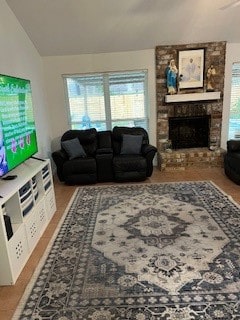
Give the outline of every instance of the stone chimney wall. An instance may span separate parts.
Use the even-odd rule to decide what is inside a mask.
[[[210,134],[209,138],[211,145],[220,148],[222,119],[223,100],[224,82],[225,62],[226,46],[226,42],[210,42],[208,43],[199,43],[184,45],[179,45],[157,46],[155,51],[156,63],[156,78],[157,122],[157,143],[158,153],[164,152],[168,138],[168,118],[179,116],[179,117],[186,116],[210,115],[211,119]],[[213,65],[216,70],[215,83],[214,91],[221,91],[221,96],[219,100],[203,101],[172,103],[165,103],[165,96],[167,93],[165,70],[170,60],[174,59],[178,68],[178,54],[179,50],[184,50],[201,49],[205,49],[203,88],[191,89],[181,89],[179,93],[195,93],[206,92],[206,85],[207,81],[206,74],[208,68]]]

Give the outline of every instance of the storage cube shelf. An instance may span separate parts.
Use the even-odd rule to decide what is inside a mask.
[[[50,161],[48,159],[43,161],[35,159],[29,159],[10,173],[18,177],[13,180],[0,180],[0,234],[0,285],[13,285],[16,281],[32,252],[56,210],[56,206]],[[10,217],[12,232],[9,232],[9,224],[7,228],[5,221],[4,214]]]

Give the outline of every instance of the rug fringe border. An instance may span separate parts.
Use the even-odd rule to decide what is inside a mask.
[[[239,208],[240,208],[240,204],[235,200],[232,198],[232,196],[227,193],[223,190],[214,182],[210,180],[209,181],[210,183],[223,194],[227,197],[228,197],[229,200],[235,205]]]
[[[77,187],[72,196],[66,208],[65,209],[63,214],[47,246],[34,272],[33,273],[29,282],[25,289],[23,294],[20,300],[12,318],[12,320],[19,320],[22,312],[24,308],[25,304],[34,285],[36,280],[39,275],[44,264],[45,263],[49,253],[50,252],[59,232],[62,225],[77,194],[79,189],[79,187]]]

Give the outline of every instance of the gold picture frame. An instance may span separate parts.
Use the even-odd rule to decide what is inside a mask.
[[[202,88],[203,86],[204,65],[204,61],[205,51],[203,48],[199,49],[181,50],[178,52],[179,84],[179,89],[198,88]]]

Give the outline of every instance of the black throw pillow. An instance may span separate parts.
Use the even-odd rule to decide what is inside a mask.
[[[63,141],[61,143],[62,147],[66,152],[68,155],[70,160],[75,158],[82,157],[86,157],[86,154],[78,138],[74,138],[74,139]]]
[[[124,155],[125,154],[140,154],[141,152],[142,143],[143,137],[142,135],[137,135],[123,134],[123,138],[122,143],[121,150],[120,154]]]

